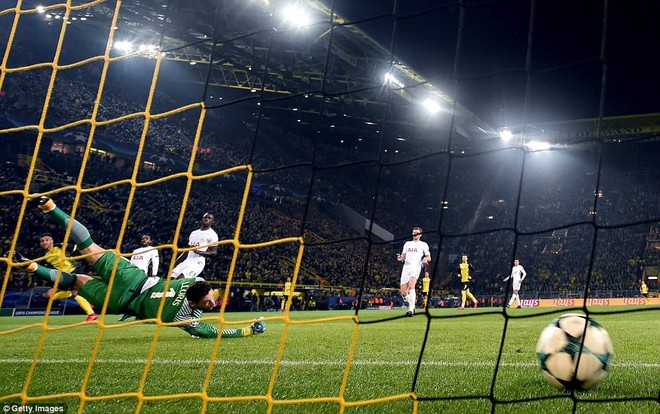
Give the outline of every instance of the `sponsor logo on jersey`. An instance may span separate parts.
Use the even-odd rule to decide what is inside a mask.
[[[150,297],[152,299],[162,298],[163,294],[162,290],[161,292],[152,292],[152,293]],[[165,296],[168,297],[174,297],[176,294],[175,290],[172,288],[170,288],[168,292],[167,292]]]

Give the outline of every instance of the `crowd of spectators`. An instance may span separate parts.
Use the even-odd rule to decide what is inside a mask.
[[[421,225],[436,258],[441,248],[451,260],[436,267],[449,270],[435,276],[436,287],[449,294],[458,289],[447,272],[455,272],[454,258],[467,252],[477,269],[473,290],[478,296],[503,292],[501,280],[510,269],[513,256],[519,257],[530,274],[523,289],[530,292],[557,292],[562,295],[583,294],[585,290],[631,291],[638,287],[640,260],[658,260],[657,249],[648,249],[648,240],[657,238],[647,221],[659,218],[660,168],[651,155],[658,143],[640,144],[620,155],[618,146],[586,145],[567,152],[525,153],[520,150],[504,150],[481,155],[455,156],[448,152],[388,165],[346,148],[318,144],[275,127],[257,129],[253,116],[232,118],[227,112],[209,111],[201,136],[199,158],[217,171],[251,162],[255,168],[255,181],[277,185],[250,188],[242,222],[238,222],[244,195],[245,171],[197,181],[174,177],[145,186],[118,181],[132,177],[132,162],[120,168],[95,156],[86,166],[76,217],[87,225],[98,244],[129,254],[137,245],[143,232],[151,234],[156,245],[186,246],[188,234],[197,227],[204,212],[213,211],[220,240],[244,243],[238,254],[232,282],[276,284],[292,275],[299,251],[304,247],[298,284],[373,290],[398,287],[400,268],[393,255],[408,237],[411,226]],[[99,72],[76,70],[57,75],[45,125],[59,126],[91,116],[97,94]],[[19,224],[17,248],[32,258],[40,256],[37,240],[44,231],[63,237],[62,233],[28,207],[21,217],[22,194],[3,193],[0,248],[6,253]],[[43,69],[8,76],[0,102],[0,113],[19,116],[37,123],[52,71]],[[199,108],[151,122],[144,146],[152,151],[190,159],[199,113]],[[41,183],[33,183],[30,192],[52,190],[75,181],[83,163],[79,153],[54,153],[46,142],[39,151]],[[101,98],[97,121],[144,112],[145,91],[116,88],[108,81]],[[370,239],[324,209],[324,203],[343,203],[396,235],[392,244]],[[20,156],[30,156],[34,137],[22,133],[23,155],[4,150],[0,191],[23,190],[28,171]],[[142,134],[144,115],[101,126],[97,132],[122,143],[137,145]],[[210,260],[203,276],[211,280],[227,281],[234,245],[223,242],[216,258]],[[164,91],[156,93],[151,113],[163,112],[181,104]],[[172,169],[139,170],[138,182],[167,178]],[[54,194],[57,203],[69,211],[76,196],[74,190]],[[24,288],[36,282],[17,272],[9,287]],[[172,262],[172,248],[160,248],[165,269]],[[342,167],[326,168],[339,160],[362,160]],[[597,163],[602,150],[604,169]],[[304,246],[296,239],[281,240],[303,236]]]

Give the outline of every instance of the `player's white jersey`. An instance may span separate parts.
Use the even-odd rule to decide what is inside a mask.
[[[148,276],[152,276],[156,276],[158,272],[159,262],[159,254],[157,249],[152,246],[145,246],[135,249],[133,252],[130,261],[133,264],[144,271]],[[148,272],[148,267],[151,262],[152,270],[151,275]]]
[[[200,251],[208,251],[208,244],[214,243],[218,241],[218,234],[211,228],[205,229],[207,230],[198,229],[192,232],[189,237],[188,247],[205,246],[198,249]],[[188,252],[186,260],[204,261],[204,256],[198,254],[193,250]]]
[[[512,267],[511,277],[514,284],[519,284],[523,281],[526,276],[527,275],[525,270],[522,265],[517,265]]]
[[[417,268],[417,269],[421,269],[422,261],[425,256],[430,254],[429,245],[425,242],[420,240],[416,241],[412,240],[405,243],[402,250],[402,254],[405,254],[405,258],[404,267],[409,267],[413,266]]]

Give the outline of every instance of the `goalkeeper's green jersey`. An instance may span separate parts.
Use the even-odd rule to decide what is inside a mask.
[[[196,278],[184,278],[170,281],[167,292],[164,292],[165,284],[165,279],[152,280],[156,283],[152,287],[144,286],[141,293],[133,300],[129,303],[128,308],[141,318],[146,319],[157,317],[161,302],[161,298],[165,295],[165,302],[162,313],[162,322],[179,322],[201,318],[203,312],[198,309],[192,309],[189,305],[186,295],[187,289],[191,285],[197,280],[204,280]],[[203,322],[195,321],[191,321],[189,324],[177,326],[190,334],[202,338],[213,338],[218,336],[219,330],[211,325]]]
[[[204,279],[198,278],[186,278],[169,281],[168,292],[164,292],[165,280],[147,277],[146,273],[122,257],[118,258],[114,252],[106,252],[94,263],[94,269],[101,278],[87,281],[77,292],[95,306],[103,307],[113,271],[116,265],[116,272],[107,306],[107,313],[121,313],[130,312],[142,319],[149,319],[157,317],[162,297],[165,296],[165,302],[162,314],[162,322],[180,322],[189,321],[189,323],[177,326],[194,336],[202,338],[215,338],[220,334],[219,330],[209,324],[197,321],[202,315],[202,310],[191,308],[186,297],[187,290],[195,281]]]

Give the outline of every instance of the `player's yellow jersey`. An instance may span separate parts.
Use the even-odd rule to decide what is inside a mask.
[[[469,263],[461,263],[459,264],[461,283],[466,283],[470,281],[470,267]]]
[[[422,291],[423,293],[427,293],[429,292],[430,284],[430,278],[429,276],[425,276],[422,280]]]
[[[290,295],[291,291],[291,282],[286,282],[284,286],[283,293],[283,295],[287,295],[286,296]]]
[[[62,259],[62,252],[61,248],[57,247],[52,247],[45,255],[45,260],[56,269],[58,269],[68,273],[72,273],[75,269],[75,265],[73,261],[68,259]]]

